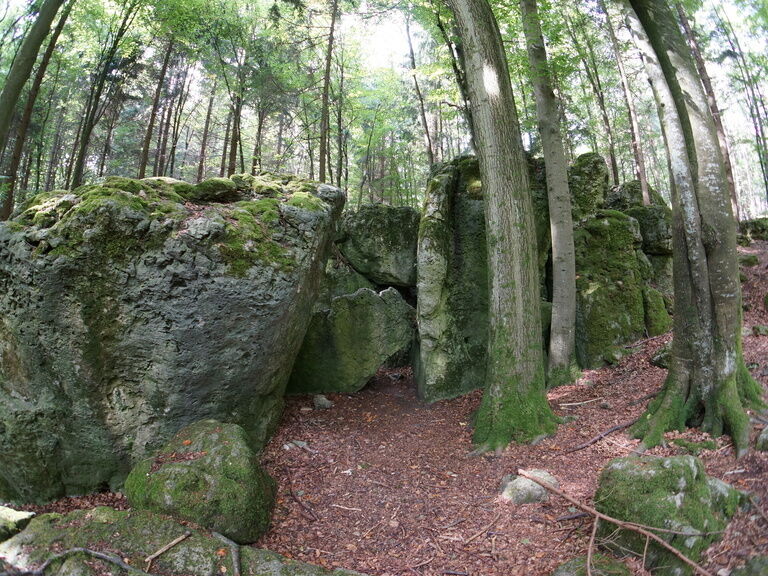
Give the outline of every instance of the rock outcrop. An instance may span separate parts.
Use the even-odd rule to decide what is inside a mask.
[[[698,561],[702,551],[718,538],[730,519],[735,513],[741,501],[740,493],[721,481],[707,476],[701,461],[691,455],[666,458],[648,457],[643,458],[631,457],[612,460],[601,473],[595,500],[597,510],[616,519],[666,530],[658,534],[693,561]],[[615,526],[602,522],[598,530],[598,538],[605,538],[608,546],[621,555],[629,551],[644,556],[646,568],[659,575],[680,576],[692,573],[692,568],[654,542],[649,543],[644,536],[628,530],[617,530]]]
[[[571,196],[573,218],[575,222],[594,215],[602,206],[609,191],[609,170],[602,156],[596,153],[588,153],[578,156],[568,170],[568,179]]]
[[[380,204],[362,205],[359,210],[345,214],[340,227],[339,249],[354,269],[374,283],[382,285],[408,287],[416,285],[416,246],[420,215],[418,211],[409,207],[396,207]]]
[[[406,355],[412,344],[415,331],[415,312],[395,288],[388,288],[380,292],[363,287],[350,294],[333,297],[327,309],[320,310],[315,312],[295,363],[288,387],[288,393],[352,393],[361,389],[375,374],[379,367],[392,357]]]
[[[165,552],[153,559],[150,572],[154,574],[204,576],[219,574],[315,576],[361,576],[357,573],[345,570],[330,570],[285,558],[273,552],[248,546],[238,547],[209,533],[181,525],[168,517],[141,510],[117,511],[104,506],[89,510],[79,510],[65,515],[48,514],[35,518],[24,531],[13,538],[0,544],[0,555],[14,567],[23,571],[39,566],[56,554],[56,550],[88,549],[103,550],[104,543],[108,543],[107,555],[131,566],[138,572],[147,566],[146,558],[186,534],[184,538]],[[68,554],[50,565],[49,574],[70,574],[91,575],[122,572],[113,564],[81,552]],[[239,564],[236,569],[232,561],[235,557]]]
[[[285,386],[309,321],[325,259],[344,200],[342,192],[331,187],[288,178],[271,180],[269,194],[260,194],[250,185],[210,186],[226,193],[234,202],[189,203],[202,187],[162,179],[136,180],[113,178],[100,185],[82,187],[72,192],[50,192],[36,196],[10,221],[0,225],[0,392],[0,500],[40,501],[121,484],[132,464],[155,450],[183,426],[198,419],[213,418],[242,424],[257,450],[276,425],[281,411]]]
[[[203,420],[182,429],[157,453],[137,464],[126,479],[124,491],[133,508],[169,515],[220,533],[238,543],[244,544],[256,541],[268,528],[275,499],[276,487],[274,482],[260,466],[256,454],[249,448],[247,434],[240,426],[211,420]]]

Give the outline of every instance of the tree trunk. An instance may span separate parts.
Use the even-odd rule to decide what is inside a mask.
[[[480,450],[502,449],[512,441],[524,442],[555,430],[556,420],[547,403],[541,337],[539,286],[533,213],[527,170],[503,44],[494,15],[487,0],[450,0],[463,42],[472,115],[484,193],[489,277],[489,330],[487,380],[483,399],[477,414],[474,441]]]
[[[430,133],[429,124],[427,119],[424,98],[421,91],[417,76],[417,69],[415,55],[410,30],[410,18],[406,16],[406,33],[409,50],[409,58],[412,76],[419,106],[420,119],[424,133],[425,144],[429,166],[431,167],[435,162],[434,152]]]
[[[334,44],[335,28],[338,10],[338,0],[332,0],[331,7],[331,20],[326,53],[321,103],[320,138],[318,155],[319,157],[318,178],[320,182],[325,182],[327,178],[326,174],[327,168],[327,160],[330,126],[330,116],[329,99],[331,76],[331,69]]]
[[[628,0],[635,12],[629,11],[632,29],[644,50],[647,72],[661,99],[660,114],[671,159],[673,215],[674,315],[674,336],[670,369],[663,389],[632,431],[642,439],[642,448],[660,444],[664,431],[697,425],[714,436],[730,433],[738,457],[748,449],[750,425],[744,406],[760,402],[760,388],[751,378],[744,363],[741,346],[741,298],[736,243],[736,228],[715,127],[700,80],[671,7],[653,0]]]
[[[138,177],[140,179],[144,178],[146,174],[146,168],[148,161],[155,121],[160,104],[161,95],[174,46],[174,40],[172,36],[169,40],[161,68],[153,99],[149,120],[143,143],[142,151],[139,164]]]
[[[59,9],[66,0],[46,0],[42,5],[37,17],[24,38],[7,75],[0,95],[0,151],[6,147],[12,118],[22,90],[30,75],[37,58],[41,45],[49,33],[52,24]]]
[[[564,151],[559,122],[558,104],[549,81],[550,76],[544,41],[542,35],[536,0],[520,0],[520,4],[536,105],[538,125],[544,154],[552,243],[553,303],[548,365],[548,382],[550,386],[571,382],[576,373],[575,363],[576,286],[575,256],[570,194],[568,182],[568,166]]]
[[[227,115],[225,131],[223,142],[223,146],[221,158],[219,176],[224,178],[227,167],[228,150],[232,120],[233,115],[231,106]]]
[[[257,118],[257,129],[256,136],[252,158],[252,162],[251,173],[254,175],[262,169],[262,158],[263,136],[264,127],[267,115],[267,111],[266,108],[260,105],[258,109]]]
[[[599,0],[600,7],[606,17],[606,25],[608,30],[620,77],[629,122],[632,150],[635,163],[635,175],[640,184],[643,204],[647,206],[651,203],[647,180],[645,161],[642,149],[639,124],[631,90],[625,68],[621,49],[613,27],[607,7],[604,0]]]
[[[234,96],[233,101],[233,106],[232,125],[230,134],[229,155],[227,171],[226,176],[230,176],[235,173],[237,169],[238,147],[240,136],[240,130],[242,107],[242,99],[239,94]]]
[[[205,173],[205,165],[208,139],[214,102],[216,93],[217,83],[218,82],[214,81],[211,91],[207,109],[201,141],[201,145],[197,176],[197,181],[199,182],[203,180]]]
[[[71,0],[65,7],[51,35],[29,91],[22,116],[16,134],[10,165],[7,172],[6,193],[0,212],[0,220],[5,220],[9,217],[13,210],[17,175],[22,155],[27,133],[31,120],[35,105],[44,77],[57,43],[58,39],[71,11],[75,0]]]

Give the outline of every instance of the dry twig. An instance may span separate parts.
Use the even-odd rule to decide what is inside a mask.
[[[490,529],[501,517],[501,513],[499,513],[490,523],[478,532],[472,536],[464,542],[465,545],[470,543],[479,537],[484,533]]]
[[[566,454],[578,451],[588,447],[597,442],[608,435],[612,433],[629,427],[633,425],[639,419],[637,419],[614,426],[592,438],[586,442],[579,445],[564,452]]]
[[[182,535],[165,545],[152,554],[145,558],[146,567],[145,568],[145,572],[149,572],[153,560],[160,556],[184,540],[192,535],[192,531],[185,531]]]

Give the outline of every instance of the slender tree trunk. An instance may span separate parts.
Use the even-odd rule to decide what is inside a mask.
[[[171,144],[168,163],[168,176],[173,177],[175,168],[177,151],[182,129],[184,114],[184,110],[189,94],[189,71],[191,65],[187,65],[184,70],[181,80],[181,86],[177,106],[173,118],[173,123],[171,129]]]
[[[431,167],[435,162],[434,152],[426,112],[424,98],[417,77],[417,67],[410,29],[410,18],[406,16],[406,32],[409,50],[409,58],[412,76],[419,106],[420,119],[424,133],[425,144],[428,162]]]
[[[262,158],[263,134],[267,113],[266,108],[260,105],[258,109],[257,118],[257,130],[252,159],[251,173],[255,175],[262,169]]]
[[[64,114],[59,114],[51,147],[45,182],[45,190],[52,190],[55,188],[56,180],[56,167],[58,164],[58,159],[61,153],[61,144],[64,119]]]
[[[343,124],[344,98],[345,94],[344,90],[345,72],[344,52],[342,48],[338,65],[339,69],[339,94],[336,100],[336,146],[337,150],[336,175],[336,186],[342,189],[342,173],[346,154],[345,145],[345,132]]]
[[[200,155],[197,174],[197,181],[199,182],[203,180],[205,173],[205,166],[208,140],[212,114],[215,97],[216,93],[217,83],[218,82],[214,81],[209,99],[201,141]]]
[[[240,138],[240,131],[242,108],[242,98],[239,94],[234,96],[233,101],[233,109],[232,126],[230,135],[229,156],[227,171],[227,176],[234,174],[237,170],[238,146]]]
[[[672,9],[669,5],[651,0],[630,0],[629,16],[633,31],[644,51],[648,74],[661,99],[660,114],[670,152],[672,177],[674,289],[675,303],[672,361],[664,388],[632,431],[643,440],[641,448],[661,443],[664,431],[697,425],[714,436],[730,433],[738,456],[748,450],[750,426],[744,406],[760,402],[760,388],[751,378],[744,363],[741,345],[741,297],[736,249],[736,228],[715,127],[701,83]]]
[[[71,11],[74,0],[66,4],[51,35],[30,89],[16,134],[10,165],[7,172],[6,193],[0,212],[0,220],[6,220],[13,211],[17,174],[19,168],[27,133],[31,120],[37,98],[48,66],[55,49],[58,39]]]
[[[545,47],[540,25],[536,0],[520,0],[520,4],[536,105],[538,123],[544,154],[552,243],[553,303],[548,365],[548,380],[550,385],[558,385],[571,382],[575,373],[576,275],[570,193],[568,182],[568,166],[564,151],[559,122],[558,104],[549,81],[550,76]]]
[[[325,61],[325,67],[321,102],[320,137],[318,156],[319,154],[318,178],[320,182],[326,182],[327,160],[330,126],[330,112],[329,99],[331,78],[332,60],[335,37],[335,28],[338,11],[338,0],[331,0],[331,20],[328,39]]]
[[[227,169],[228,149],[230,138],[230,134],[233,116],[232,108],[230,107],[227,115],[225,133],[223,141],[223,146],[220,167],[219,176],[224,177]]]
[[[36,19],[25,36],[9,70],[0,93],[0,149],[4,149],[7,144],[9,131],[13,115],[22,90],[30,75],[37,58],[41,46],[50,31],[51,26],[59,9],[66,0],[44,0]]]
[[[168,42],[155,91],[151,108],[150,115],[145,135],[139,164],[138,177],[140,179],[145,177],[156,117],[159,107],[166,76],[174,46],[174,40],[172,36]]]
[[[487,379],[483,400],[476,416],[476,425],[473,439],[480,449],[501,449],[514,440],[523,442],[554,431],[556,420],[547,403],[542,349],[538,275],[533,213],[527,170],[503,44],[494,15],[487,0],[449,0],[454,11],[464,47],[471,107],[485,200],[485,217],[488,242],[489,295],[489,333]]]
[[[599,5],[606,18],[606,24],[617,65],[629,121],[632,151],[635,163],[635,176],[640,183],[643,205],[650,205],[651,201],[648,186],[644,155],[642,150],[639,123],[623,59],[621,48],[615,33],[607,7],[604,0],[599,0]]]
[[[165,121],[161,131],[161,139],[157,155],[158,159],[157,176],[166,176],[167,158],[168,146],[175,109],[176,100],[175,96],[168,101],[165,117]]]

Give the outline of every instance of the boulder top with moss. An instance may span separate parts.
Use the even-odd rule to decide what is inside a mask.
[[[276,427],[291,366],[309,322],[326,258],[345,199],[337,188],[294,178],[260,175],[259,185],[247,178],[229,180],[222,188],[236,193],[229,202],[190,200],[196,186],[165,178],[146,179],[108,178],[102,184],[40,194],[29,200],[11,220],[0,225],[0,310],[0,461],[0,501],[40,501],[106,487],[118,488],[132,464],[157,448],[188,422],[211,417],[243,425],[257,449]]]

